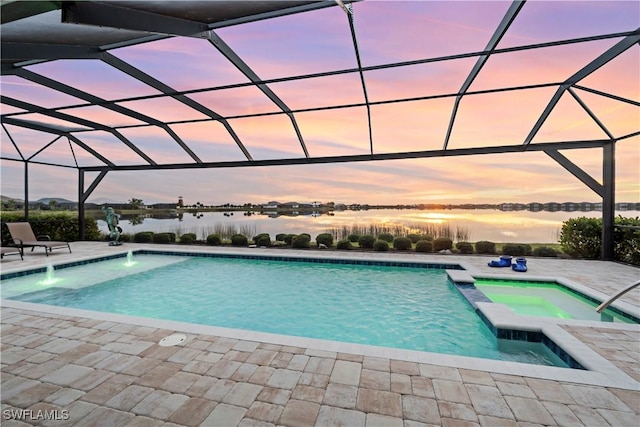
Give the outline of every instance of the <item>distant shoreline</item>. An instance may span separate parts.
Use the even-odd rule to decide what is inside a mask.
[[[204,205],[169,208],[166,203],[160,206],[154,205],[149,205],[145,208],[139,209],[127,209],[127,206],[109,205],[122,211],[133,211],[143,213],[152,210],[157,211],[196,212],[262,212],[266,213],[287,212],[315,212],[323,214],[329,212],[351,210],[355,211],[364,210],[469,210],[495,210],[508,212],[513,211],[527,211],[536,212],[540,211],[553,212],[590,212],[602,210],[602,203],[594,203],[584,202],[576,203],[572,202],[558,203],[535,203],[467,204],[449,204],[381,205],[355,204],[348,205],[338,204],[332,206],[322,205],[314,207],[308,206],[291,206],[268,207],[257,205],[232,205],[210,206]],[[640,211],[640,202],[635,203],[615,203],[615,211]],[[86,207],[86,211],[101,210],[97,207]]]

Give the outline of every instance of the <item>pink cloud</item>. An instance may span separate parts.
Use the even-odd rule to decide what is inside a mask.
[[[604,52],[613,45],[616,41],[608,40],[545,48],[497,54],[490,56],[480,73],[474,81],[470,90],[480,90],[526,85],[549,83],[562,83],[597,57],[599,53]]]
[[[238,88],[205,92],[190,94],[189,97],[207,107],[223,117],[251,114],[256,114],[280,111],[278,107],[261,91],[257,88],[252,86]]]
[[[418,1],[414,2],[364,2],[354,5],[357,32],[365,66],[417,59],[436,57],[458,53],[479,51],[483,50],[509,6],[509,2],[453,2]]]
[[[522,44],[537,43],[561,39],[578,38],[598,34],[613,33],[623,31],[634,31],[638,26],[638,18],[640,14],[640,5],[633,1],[527,1],[500,44],[500,48]]]
[[[186,144],[205,162],[226,161],[239,161],[246,160],[246,158],[226,128],[220,123],[215,121],[213,122],[192,123],[172,125],[172,129],[178,133]]]
[[[367,118],[365,107],[356,107],[347,109],[329,110],[301,113],[296,114],[296,118],[308,148],[311,157],[365,154],[369,152],[369,138],[366,122]]]
[[[333,7],[312,12],[287,16],[219,29],[216,33],[263,79],[291,76],[356,67],[356,65],[347,18],[341,8]]]
[[[46,87],[15,76],[2,76],[0,79],[0,85],[3,95],[23,101],[43,106],[49,108],[72,104],[78,104],[84,102],[76,98]],[[3,114],[10,112],[5,110],[5,106],[3,103]]]
[[[67,114],[88,120],[104,125],[112,127],[131,125],[137,125],[145,123],[130,116],[116,112],[100,106],[90,106],[88,107],[84,107],[68,109],[61,111],[66,114]]]
[[[107,99],[116,99],[137,96],[141,96],[157,94],[158,91],[99,60],[60,60],[34,65],[27,68],[33,71],[89,93]]]
[[[176,37],[157,41],[146,44],[127,47],[112,51],[114,55],[153,77],[166,83],[176,90],[186,90],[207,87],[213,87],[248,82],[247,78],[234,66],[207,40],[195,38]],[[167,66],[168,62],[171,66]]]
[[[438,62],[408,66],[368,71],[365,74],[368,92],[372,101],[379,101],[402,98],[414,98],[422,96],[443,95],[457,93],[476,62],[476,58],[468,58],[443,62]]]
[[[169,121],[196,120],[209,118],[210,117],[170,97],[157,98],[131,101],[122,102],[118,105],[134,110],[161,121]]]

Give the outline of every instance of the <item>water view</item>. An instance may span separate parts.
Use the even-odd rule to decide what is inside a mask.
[[[562,223],[568,219],[584,216],[597,218],[602,214],[597,211],[586,212],[506,211],[482,209],[421,210],[415,209],[375,209],[357,211],[351,210],[337,211],[321,215],[270,215],[256,213],[249,215],[241,211],[229,212],[206,212],[174,214],[164,218],[138,216],[129,218],[124,215],[119,221],[124,233],[135,233],[143,231],[188,233],[193,231],[200,239],[222,227],[233,227],[246,234],[270,233],[273,239],[277,233],[288,233],[297,234],[306,232],[314,236],[323,232],[349,229],[355,226],[364,227],[375,225],[385,226],[393,230],[400,229],[418,229],[448,227],[455,237],[456,233],[465,234],[470,241],[487,240],[497,242],[530,243],[557,243]],[[638,215],[638,211],[623,211],[615,214],[633,218]],[[107,223],[103,220],[98,220],[100,231],[107,232]]]

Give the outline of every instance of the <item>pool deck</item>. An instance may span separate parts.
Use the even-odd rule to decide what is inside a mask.
[[[590,372],[307,339],[85,311],[3,300],[1,318],[1,401],[3,426],[121,426],[236,426],[426,426],[640,426],[640,326],[599,322],[551,320],[531,321],[587,363]],[[529,278],[557,278],[607,296],[639,279],[640,269],[610,262],[529,258],[527,274],[487,267],[487,262],[496,257],[472,256],[289,250],[126,244],[118,248],[95,242],[73,242],[73,254],[58,249],[46,258],[43,252],[26,253],[24,261],[10,254],[1,260],[2,273],[141,249],[245,253],[262,255],[340,257],[462,264],[472,275]],[[636,289],[619,300],[640,315],[640,289]],[[176,332],[186,334],[187,340],[177,346],[161,347],[159,340]]]

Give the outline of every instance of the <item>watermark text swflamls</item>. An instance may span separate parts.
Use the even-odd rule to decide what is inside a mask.
[[[34,421],[52,420],[55,421],[68,420],[70,416],[68,410],[64,409],[36,410],[28,409],[5,409],[2,413],[4,420],[11,420]]]

